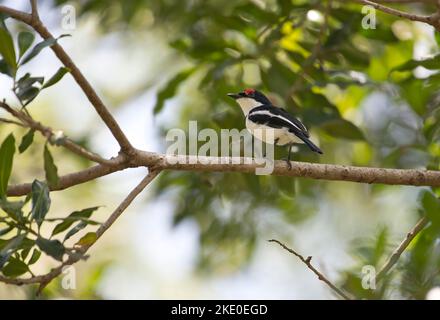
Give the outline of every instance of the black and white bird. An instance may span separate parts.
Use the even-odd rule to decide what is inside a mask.
[[[313,151],[320,154],[324,153],[309,139],[310,135],[305,126],[296,118],[282,108],[273,105],[269,99],[265,95],[258,91],[253,89],[246,89],[236,94],[231,93],[227,95],[236,100],[245,115],[246,121],[246,127],[253,135],[267,143],[283,146],[288,146],[288,152],[287,163],[290,170],[291,168],[290,158],[292,146],[299,143],[304,143]],[[273,130],[273,141],[268,141],[264,138],[268,136],[264,133],[268,129]],[[262,134],[255,135],[255,129],[261,130]]]

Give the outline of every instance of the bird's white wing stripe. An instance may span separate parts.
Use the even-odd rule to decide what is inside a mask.
[[[250,115],[261,114],[279,118],[287,122],[298,129],[298,130],[302,132],[303,130],[303,129],[298,127],[298,126],[288,119],[280,115],[278,115],[274,114],[267,110],[258,110],[250,113]]]

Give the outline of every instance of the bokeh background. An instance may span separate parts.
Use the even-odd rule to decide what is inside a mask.
[[[197,120],[200,128],[245,128],[241,111],[224,95],[251,86],[269,94],[272,99],[303,119],[325,154],[320,157],[301,148],[294,158],[303,161],[384,167],[437,169],[440,152],[438,141],[439,62],[424,66],[413,61],[430,58],[439,52],[438,36],[430,26],[400,19],[377,12],[375,29],[362,29],[362,7],[349,1],[333,1],[329,10],[327,1],[268,0],[242,1],[185,1],[161,0],[105,1],[93,0],[75,1],[39,1],[41,18],[54,35],[72,34],[60,42],[89,80],[108,106],[136,148],[164,153],[167,146],[165,135],[170,128],[188,129],[188,120]],[[379,267],[420,216],[419,187],[370,185],[229,173],[166,172],[142,193],[90,252],[90,258],[75,265],[77,289],[64,290],[58,278],[43,291],[43,298],[120,299],[336,299],[335,295],[296,258],[267,240],[273,238],[281,240],[305,256],[313,256],[313,264],[335,283],[361,298],[425,298],[429,291],[439,285],[438,271],[438,242],[433,240],[420,250],[434,257],[429,263],[417,264],[409,249],[390,278],[377,291],[361,289],[362,266],[370,264]],[[72,78],[68,74],[61,82],[41,93],[28,108],[33,117],[106,157],[115,156],[118,146]],[[146,169],[130,169],[52,194],[50,217],[66,216],[71,211],[101,204],[95,218],[103,221],[145,174]],[[38,136],[29,150],[15,159],[11,184],[44,178],[42,154],[44,139]],[[47,49],[22,69],[49,78],[61,66],[51,50]],[[85,168],[91,164],[61,148],[52,149],[60,175]],[[35,297],[35,288],[0,285],[0,298],[31,299]],[[66,5],[76,8],[76,26],[72,31],[61,28]],[[15,104],[10,78],[0,74],[0,96]],[[434,5],[414,3],[400,8],[422,14],[435,10]],[[33,267],[34,273],[45,273],[56,262],[46,257]],[[12,129],[18,137],[26,131],[1,123],[0,134],[2,140]],[[13,0],[0,3],[28,11],[28,0]],[[25,27],[8,19],[8,26],[13,34]],[[276,157],[284,157],[285,150],[279,149]]]

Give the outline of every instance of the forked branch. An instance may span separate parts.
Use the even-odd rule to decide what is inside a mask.
[[[51,48],[60,61],[69,69],[71,74],[88,99],[120,145],[122,151],[129,154],[132,149],[131,144],[115,119],[86,78],[62,47],[56,42]],[[54,38],[39,18],[37,7],[37,1],[33,0],[31,1],[32,9],[32,13],[29,14],[12,9],[4,6],[0,6],[0,13],[3,13],[30,26],[45,40]]]
[[[352,298],[346,293],[337,287],[329,280],[319,271],[311,264],[312,257],[310,255],[306,258],[303,257],[303,256],[279,241],[274,239],[272,239],[267,241],[276,243],[281,246],[281,247],[295,256],[302,262],[317,276],[319,280],[323,282],[328,286],[336,293],[341,297],[346,300],[351,300]]]

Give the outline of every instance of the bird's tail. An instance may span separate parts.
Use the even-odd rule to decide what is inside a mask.
[[[323,154],[322,150],[318,147],[310,140],[307,138],[305,137],[302,139],[304,142],[311,150],[320,154]]]

